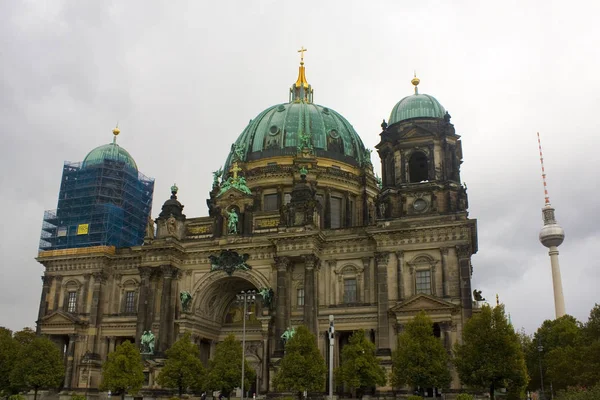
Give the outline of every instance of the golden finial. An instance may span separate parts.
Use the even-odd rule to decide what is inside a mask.
[[[420,79],[416,77],[416,70],[414,73],[414,77],[411,81],[411,82],[415,87],[415,94],[418,94],[418,86],[420,82]]]
[[[300,53],[301,53],[301,60],[300,64],[303,65],[304,65],[303,59],[304,55],[304,52],[308,50],[306,49],[302,46],[301,45],[301,49],[297,51]]]
[[[115,128],[112,131],[112,132],[115,136],[119,135],[120,131],[118,127],[118,123],[117,123]]]

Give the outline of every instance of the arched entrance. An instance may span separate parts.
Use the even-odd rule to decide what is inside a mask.
[[[207,366],[208,360],[214,357],[217,344],[223,341],[227,336],[232,335],[240,342],[245,341],[245,356],[248,363],[256,371],[257,379],[245,391],[260,393],[267,391],[268,379],[267,363],[268,351],[268,335],[271,318],[269,311],[263,307],[262,300],[258,294],[258,288],[269,287],[268,280],[263,275],[255,271],[236,271],[230,276],[223,272],[215,272],[208,274],[194,284],[192,293],[193,297],[191,311],[184,320],[180,321],[180,334],[189,331],[199,346],[202,360]],[[245,330],[243,316],[244,304],[238,300],[238,296],[242,291],[246,292],[254,289],[257,293],[255,300],[247,302],[246,311]]]

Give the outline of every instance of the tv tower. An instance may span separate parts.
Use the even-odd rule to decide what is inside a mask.
[[[541,230],[539,235],[539,239],[542,244],[549,249],[549,253],[551,262],[554,296],[555,309],[556,319],[565,315],[565,305],[558,256],[559,254],[558,247],[563,241],[565,236],[563,228],[556,222],[554,211],[556,210],[551,206],[547,189],[546,178],[544,167],[540,137],[539,132],[537,134],[544,189],[545,199],[545,205],[542,210],[544,225]]]

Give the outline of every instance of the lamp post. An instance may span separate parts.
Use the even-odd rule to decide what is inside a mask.
[[[329,314],[329,373],[329,400],[333,400],[333,362],[334,356],[333,358],[334,346],[334,334],[335,330],[334,325],[334,316]]]
[[[242,343],[242,363],[241,386],[241,396],[242,400],[245,398],[244,388],[245,372],[245,342],[246,324],[247,308],[247,304],[255,301],[256,295],[256,290],[250,290],[248,291],[243,291],[237,295],[237,299],[239,302],[243,302],[243,320]]]
[[[542,358],[543,346],[542,346],[540,337],[538,335],[538,345],[537,349],[539,353],[539,368],[540,372],[541,390],[541,399],[543,400],[545,399],[544,388],[543,376],[542,363]]]

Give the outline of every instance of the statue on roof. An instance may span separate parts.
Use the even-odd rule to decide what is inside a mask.
[[[487,300],[481,295],[482,291],[480,290],[474,290],[473,293],[473,297],[475,301],[483,301]]]
[[[220,168],[216,171],[214,171],[212,172],[213,176],[213,188],[219,186],[219,180],[223,174],[223,172],[222,168]]]
[[[247,183],[245,177],[241,176],[236,179],[233,181],[232,186],[244,193],[247,194],[251,195],[252,193],[250,189],[248,188]]]
[[[311,140],[311,134],[309,133],[300,132],[298,136],[299,140],[298,146],[297,146],[299,151],[301,151],[304,149],[308,149],[312,151],[313,150],[313,146]]]
[[[259,289],[259,293],[262,297],[263,301],[263,303],[266,307],[270,309],[273,303],[273,299],[274,293],[273,288],[263,287]]]

